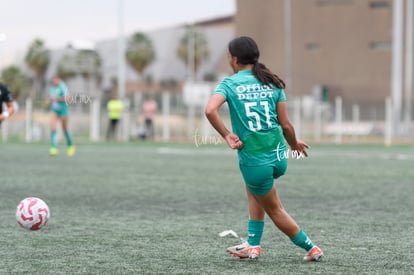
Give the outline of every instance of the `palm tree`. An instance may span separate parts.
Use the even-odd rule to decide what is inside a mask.
[[[50,60],[50,55],[49,51],[45,46],[43,40],[36,38],[30,45],[27,53],[25,57],[25,62],[34,73],[34,90],[32,96],[40,97],[41,92],[44,86],[44,76],[49,64]]]
[[[181,39],[178,46],[177,51],[177,55],[188,67],[189,65],[190,58],[193,58],[194,66],[192,69],[192,74],[196,75],[201,64],[205,60],[209,57],[208,43],[205,34],[192,26],[188,26],[186,31],[184,35]],[[193,45],[194,49],[190,49],[191,45]]]
[[[20,97],[24,96],[26,91],[27,91],[28,85],[28,79],[24,76],[19,67],[13,65],[7,67],[2,70],[1,74],[1,78],[4,83],[8,86],[15,100],[19,100],[21,98]]]
[[[138,32],[133,34],[128,43],[126,51],[126,57],[127,61],[132,68],[139,74],[141,74],[147,66],[153,62],[155,58],[155,54],[152,42],[144,33]]]

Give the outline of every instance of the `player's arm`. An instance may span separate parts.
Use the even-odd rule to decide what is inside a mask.
[[[13,102],[13,98],[8,88],[7,87],[2,85],[1,89],[4,94],[2,95],[3,99],[2,101],[6,103],[6,107],[7,109],[2,111],[2,112],[0,115],[0,121],[4,121],[5,120],[14,113],[15,109]],[[0,103],[1,105],[1,101],[0,99]]]
[[[53,101],[64,102],[68,102],[70,100],[69,96],[60,96],[56,97],[52,97],[51,100]]]
[[[240,140],[238,136],[227,129],[224,124],[218,112],[218,111],[221,106],[225,101],[224,96],[217,94],[212,95],[207,104],[205,110],[205,114],[207,118],[211,124],[216,130],[226,141],[230,148],[235,149],[239,149],[243,147],[243,143]]]
[[[67,98],[66,96],[51,96],[47,98],[46,103],[50,104],[50,103],[54,101],[59,101],[64,102],[68,99]]]
[[[279,124],[280,124],[283,130],[284,137],[291,148],[293,150],[301,152],[306,156],[307,156],[306,148],[311,148],[304,141],[300,140],[297,139],[296,136],[294,128],[288,116],[287,111],[286,103],[285,101],[281,101],[277,103],[277,112]]]
[[[47,98],[45,102],[45,107],[48,108],[49,108],[53,101],[54,102],[63,102],[67,103],[70,102],[71,99],[67,96],[52,96],[48,98]]]
[[[70,100],[67,90],[66,90],[61,94],[63,95],[57,96],[51,96],[49,99],[49,101],[67,102],[69,101],[67,100]]]
[[[14,114],[14,106],[13,101],[9,101],[11,102],[6,102],[6,104],[7,110],[3,110],[3,111],[0,115],[0,121],[4,121],[5,120],[9,117]]]
[[[52,96],[47,99],[48,103],[51,103],[53,101],[64,102],[68,102],[68,100],[70,100],[69,96],[69,92],[67,87],[64,85],[60,87],[60,95],[56,96]]]

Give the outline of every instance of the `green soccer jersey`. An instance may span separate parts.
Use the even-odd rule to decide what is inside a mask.
[[[283,133],[277,118],[277,102],[286,101],[286,97],[283,89],[279,89],[273,86],[264,85],[253,75],[252,70],[244,70],[224,79],[216,88],[215,93],[224,96],[228,104],[230,113],[232,127],[232,131],[239,136],[244,145],[242,149],[238,150],[238,155],[240,164],[248,166],[255,166],[272,164],[283,156],[286,148],[284,140]]]
[[[66,86],[63,82],[60,82],[57,87],[52,85],[50,89],[50,96],[53,97],[63,97],[68,95],[68,90]],[[51,110],[55,112],[62,113],[68,113],[68,104],[64,101],[58,101],[56,100],[51,102]]]

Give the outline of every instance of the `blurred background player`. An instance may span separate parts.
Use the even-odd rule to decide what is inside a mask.
[[[69,107],[67,103],[68,101],[68,89],[64,82],[59,78],[56,74],[52,79],[52,84],[50,90],[50,96],[47,100],[47,104],[50,106],[51,114],[50,120],[51,138],[51,147],[48,153],[52,156],[58,155],[59,152],[57,146],[57,123],[59,119],[61,121],[62,129],[66,139],[67,143],[67,155],[72,157],[75,153],[75,148],[72,143],[72,139],[70,133],[68,129],[68,125]]]
[[[307,156],[306,149],[310,146],[296,138],[294,129],[287,115],[286,99],[284,91],[285,85],[283,81],[258,61],[259,57],[259,50],[255,41],[249,37],[239,37],[229,42],[229,63],[234,72],[232,76],[225,78],[219,85],[207,104],[205,112],[208,119],[212,125],[226,141],[230,148],[238,150],[239,166],[245,182],[249,206],[248,235],[248,240],[240,245],[227,248],[228,253],[243,259],[249,259],[259,258],[261,251],[260,243],[264,228],[264,218],[266,213],[280,230],[287,235],[294,244],[306,250],[307,254],[303,260],[310,261],[318,261],[323,255],[322,250],[314,244],[285,210],[280,200],[273,180],[285,174],[287,162],[285,139],[293,150]],[[229,108],[233,133],[225,127],[218,111],[221,105],[227,101]]]
[[[123,103],[118,97],[115,93],[107,104],[107,109],[109,121],[106,138],[107,140],[111,140],[115,138],[117,126],[121,118],[124,107]]]
[[[11,93],[6,85],[0,82],[0,124],[1,126],[1,122],[5,120],[12,115],[15,111],[15,105],[13,101],[13,97],[12,97]],[[3,110],[3,104],[5,104],[6,108],[7,109]]]
[[[145,137],[151,139],[155,138],[154,137],[154,122],[153,122],[155,114],[157,111],[158,107],[156,102],[151,96],[147,94],[144,101],[143,106],[144,117],[145,125]]]

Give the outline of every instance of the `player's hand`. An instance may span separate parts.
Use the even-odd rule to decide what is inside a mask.
[[[9,116],[9,112],[7,111],[2,111],[4,112],[0,113],[0,122],[6,120]]]
[[[291,151],[296,151],[303,154],[306,158],[308,155],[308,154],[306,150],[310,148],[310,146],[303,141],[301,140],[297,140],[297,141],[296,145],[291,148],[293,150]]]
[[[236,134],[232,133],[231,133],[227,135],[226,134],[225,139],[227,143],[231,149],[241,149],[243,147],[243,143],[242,142]]]
[[[53,98],[49,98],[45,100],[45,107],[48,108],[52,102],[53,100]]]

